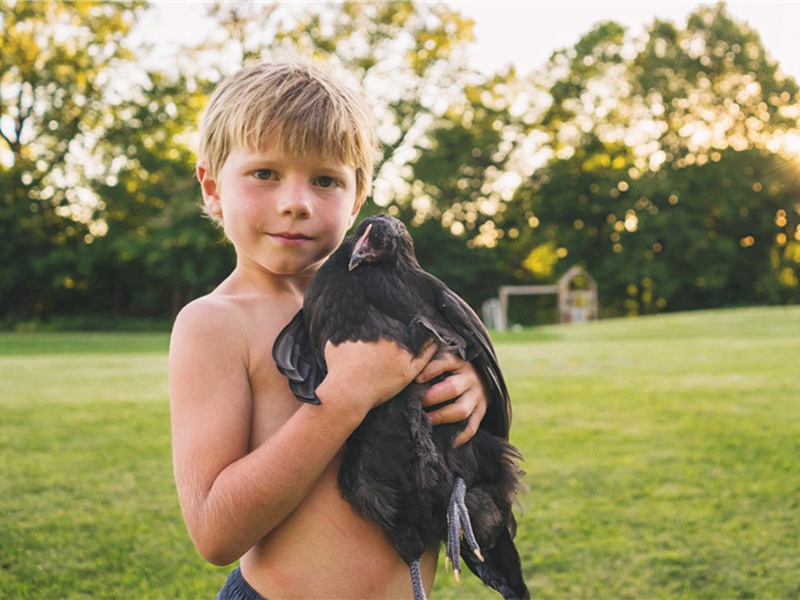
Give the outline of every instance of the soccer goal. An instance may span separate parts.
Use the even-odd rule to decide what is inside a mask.
[[[508,306],[510,296],[521,296],[558,295],[558,323],[575,323],[598,319],[597,283],[581,266],[573,266],[560,278],[557,284],[549,285],[535,285],[501,286],[498,291],[498,298],[487,301],[483,307],[483,318],[488,327],[504,331],[508,326]]]

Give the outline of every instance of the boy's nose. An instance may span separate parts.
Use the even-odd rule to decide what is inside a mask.
[[[281,214],[291,216],[295,218],[306,218],[311,215],[312,206],[311,204],[310,191],[306,183],[301,181],[289,181],[281,197],[279,208]]]

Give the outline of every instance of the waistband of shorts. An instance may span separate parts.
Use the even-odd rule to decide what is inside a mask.
[[[239,567],[237,567],[230,575],[231,584],[240,592],[244,600],[266,600],[256,590],[252,588],[244,578]]]

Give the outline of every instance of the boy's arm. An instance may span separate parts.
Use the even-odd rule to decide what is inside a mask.
[[[422,370],[436,348],[430,348],[416,359],[392,343],[346,344],[325,351],[330,374],[317,390],[322,406],[301,405],[285,424],[255,450],[249,451],[252,405],[243,335],[216,311],[200,303],[185,308],[175,322],[170,349],[170,386],[174,467],[181,506],[189,532],[200,554],[212,563],[221,565],[233,562],[282,521],[298,506],[370,408],[396,394]],[[356,368],[360,384],[357,390],[347,382]],[[368,346],[370,361],[363,361],[365,349],[357,346]]]

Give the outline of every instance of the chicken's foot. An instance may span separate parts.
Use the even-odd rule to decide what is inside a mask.
[[[446,571],[451,561],[454,569],[454,575],[456,582],[460,582],[460,549],[461,545],[460,541],[462,535],[473,552],[480,561],[484,560],[472,528],[467,508],[465,503],[466,485],[462,478],[456,476],[448,508],[447,517],[448,532],[446,550],[445,565]]]

